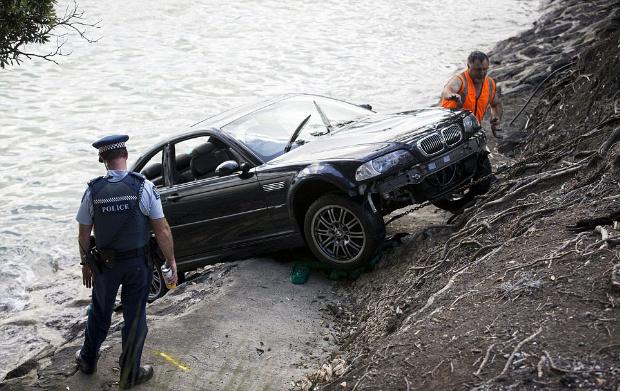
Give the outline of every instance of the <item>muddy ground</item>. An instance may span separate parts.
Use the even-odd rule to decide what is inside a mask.
[[[331,356],[347,363],[336,368],[328,361],[298,384],[298,389],[333,390],[536,390],[579,389],[620,390],[620,290],[612,283],[620,278],[619,226],[620,212],[620,3],[616,1],[597,1],[556,0],[547,3],[545,13],[531,30],[498,44],[492,55],[493,76],[503,83],[506,137],[493,145],[493,162],[499,179],[490,192],[460,214],[444,220],[443,227],[413,229],[402,246],[385,256],[372,275],[365,275],[344,289],[349,300],[339,315],[339,349]],[[534,91],[549,76],[519,119],[510,127],[508,123]]]

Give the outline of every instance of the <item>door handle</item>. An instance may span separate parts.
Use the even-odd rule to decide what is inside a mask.
[[[176,202],[182,198],[184,197],[182,196],[177,193],[173,193],[167,197],[166,200],[170,202]]]

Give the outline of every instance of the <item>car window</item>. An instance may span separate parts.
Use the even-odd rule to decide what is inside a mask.
[[[163,165],[163,155],[162,150],[160,150],[148,160],[143,167],[144,167],[140,172],[157,187],[160,187],[164,186],[162,163]]]
[[[284,149],[296,129],[309,114],[310,118],[300,133],[292,147],[298,146],[311,141],[320,136],[326,134],[326,127],[314,103],[317,102],[331,123],[347,122],[368,115],[369,111],[347,103],[315,96],[299,96],[276,103],[268,107],[242,117],[223,127],[223,129],[258,155],[266,162],[284,153]]]
[[[196,137],[188,139],[178,142],[174,144],[175,154],[177,156],[184,154],[190,154],[196,147],[209,141],[210,136],[199,136],[201,137]]]
[[[299,101],[289,100],[271,106],[241,118],[225,126],[224,129],[230,133],[238,140],[246,145],[264,160],[268,161],[282,154],[293,133],[300,123],[309,115],[311,116],[299,137],[299,142],[310,141],[312,132],[324,132],[325,128],[318,113],[314,107],[311,101]]]
[[[226,161],[233,160],[239,163],[238,159],[228,146],[214,137],[204,136],[200,136],[178,142],[174,144],[175,159],[174,165],[175,169],[172,174],[172,179],[173,185],[181,184],[209,178],[216,177],[215,170],[222,163]]]

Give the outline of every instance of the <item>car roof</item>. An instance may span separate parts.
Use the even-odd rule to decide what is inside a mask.
[[[279,95],[256,102],[239,106],[225,111],[221,113],[208,117],[191,125],[190,127],[194,127],[200,124],[202,128],[220,128],[243,116],[247,115],[254,112],[278,102],[288,99],[301,96],[315,97],[319,97],[350,103],[336,98],[316,94],[302,93],[289,93],[285,94]]]
[[[213,135],[218,137],[223,140],[233,144],[238,144],[236,141],[224,132],[217,128],[200,128],[172,136],[158,142],[152,146],[138,157],[138,158],[132,165],[131,170],[135,170],[137,166],[153,156],[157,150],[164,148],[166,144],[173,142],[178,142],[182,140],[204,135]],[[253,154],[245,148],[244,151],[250,154],[249,159],[253,161],[257,164],[261,164],[263,163],[259,157]]]
[[[226,132],[221,130],[222,127],[241,117],[249,114],[284,100],[296,97],[320,97],[348,103],[350,103],[339,99],[317,94],[303,93],[288,93],[275,96],[256,102],[239,106],[206,118],[191,125],[189,131],[169,136],[152,145],[147,151],[142,154],[134,165],[150,154],[155,150],[163,148],[168,143],[174,140],[179,140],[185,138],[190,138],[207,132],[229,140],[231,138]]]
[[[221,137],[228,137],[219,129],[223,126],[241,117],[278,102],[293,97],[303,95],[310,95],[312,94],[294,93],[289,93],[275,96],[269,99],[263,100],[256,102],[235,107],[218,114],[206,118],[191,125],[188,131],[165,137],[154,144],[140,156],[140,160],[144,157],[151,154],[155,150],[160,149],[172,141],[199,135],[208,132],[219,135]]]
[[[216,114],[201,120],[191,125],[190,127],[195,127],[200,124],[202,128],[207,127],[214,127],[219,128],[235,120],[236,119],[270,105],[293,96],[299,95],[301,94],[286,94],[284,95],[280,95],[260,101],[242,105],[227,110],[218,114]]]

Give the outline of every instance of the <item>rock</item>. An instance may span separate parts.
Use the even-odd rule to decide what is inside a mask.
[[[8,380],[16,378],[25,376],[31,371],[36,368],[38,368],[38,363],[36,359],[32,358],[23,363],[16,368],[7,373],[4,380]]]
[[[69,345],[57,350],[51,360],[51,363],[46,367],[38,370],[39,384],[44,386],[47,385],[57,384],[59,380],[68,378],[77,372],[78,370],[74,357],[76,352],[79,348],[79,346],[71,346]]]
[[[333,374],[337,376],[340,376],[344,374],[346,370],[346,362],[342,359],[335,359],[333,360],[332,360],[331,364],[333,368]]]

